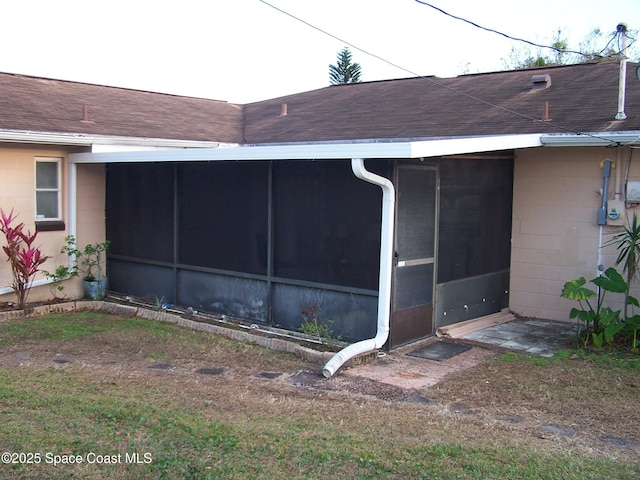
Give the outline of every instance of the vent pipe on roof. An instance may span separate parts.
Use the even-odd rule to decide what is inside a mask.
[[[81,123],[94,123],[89,119],[88,112],[88,108],[87,104],[83,104],[83,113]]]
[[[625,111],[626,81],[626,72],[627,58],[626,54],[627,44],[627,27],[625,23],[621,23],[616,26],[617,34],[622,36],[622,43],[620,64],[619,77],[618,107],[618,111],[615,117],[616,120],[623,120],[627,118]]]
[[[545,121],[550,121],[551,119],[549,115],[549,102],[547,101],[545,101],[543,105],[543,111],[542,120]]]
[[[287,116],[288,112],[288,107],[287,103],[283,103],[281,106],[281,111],[280,116]]]

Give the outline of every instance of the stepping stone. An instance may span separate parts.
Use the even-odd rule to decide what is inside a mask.
[[[632,441],[619,437],[607,435],[600,437],[603,441],[613,446],[624,449],[640,449],[640,443]]]
[[[218,367],[214,368],[201,368],[197,370],[196,369],[196,373],[205,375],[216,376],[220,376],[224,374],[225,373],[225,369],[221,367]]]
[[[311,387],[316,385],[325,379],[319,374],[307,371],[301,371],[296,374],[292,376],[287,381],[297,387]]]
[[[437,341],[426,346],[410,352],[406,355],[426,359],[439,361],[447,359],[471,349],[471,346],[462,344],[450,343],[451,342]]]
[[[251,377],[266,379],[274,379],[279,377],[283,374],[281,372],[263,371],[251,375],[253,376]]]
[[[164,370],[168,370],[174,367],[170,364],[164,363],[156,363],[158,364],[153,364],[146,367],[147,369]]]
[[[69,360],[63,359],[54,359],[53,362],[57,364],[63,364],[72,363]]]
[[[464,415],[469,415],[475,413],[471,409],[463,405],[458,403],[453,404],[449,406],[450,411]]]
[[[502,420],[511,423],[518,424],[523,422],[525,418],[519,415],[504,415],[499,417]]]
[[[422,395],[417,394],[408,397],[404,400],[405,402],[415,404],[423,404],[425,405],[438,403],[434,400],[429,398]]]
[[[542,427],[546,432],[565,437],[574,437],[578,434],[575,430],[555,425],[545,425]]]

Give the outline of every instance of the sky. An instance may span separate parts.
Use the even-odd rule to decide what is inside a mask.
[[[32,0],[6,1],[0,7],[0,72],[21,74],[243,103],[248,103],[329,86],[328,66],[336,63],[338,51],[349,45],[353,61],[360,64],[363,82],[426,75],[449,77],[461,74],[502,70],[513,48],[526,51],[527,45],[475,27],[412,0],[267,0],[232,0]],[[542,44],[550,44],[559,28],[573,50],[595,28],[602,29],[608,40],[620,22],[625,22],[631,31],[640,29],[640,0],[424,0],[451,14],[509,35]],[[273,6],[305,21],[316,29],[277,10]]]

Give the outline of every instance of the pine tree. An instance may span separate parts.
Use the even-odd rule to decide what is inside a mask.
[[[350,50],[345,46],[338,54],[337,61],[337,65],[329,65],[330,84],[334,85],[356,83],[360,82],[361,69],[359,63],[352,63],[352,58]]]

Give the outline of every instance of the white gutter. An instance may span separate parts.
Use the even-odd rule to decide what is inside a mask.
[[[635,131],[615,132],[587,132],[579,134],[544,134],[540,135],[540,141],[543,146],[558,147],[587,146],[604,146],[627,145],[640,144],[640,130]]]
[[[76,133],[44,132],[0,129],[0,142],[59,145],[90,146],[95,150],[105,151],[111,149],[120,149],[127,148],[131,149],[178,148],[212,148],[221,146],[220,142],[156,138],[98,135],[92,135]]]
[[[387,341],[390,329],[391,284],[393,261],[393,247],[395,204],[395,190],[391,181],[385,178],[370,172],[365,168],[363,159],[354,157],[351,161],[353,173],[360,179],[381,187],[383,195],[382,202],[382,211],[380,261],[378,311],[377,333],[374,338],[357,342],[346,347],[332,357],[325,365],[323,369],[323,375],[329,379],[343,364],[355,356],[381,348]]]

